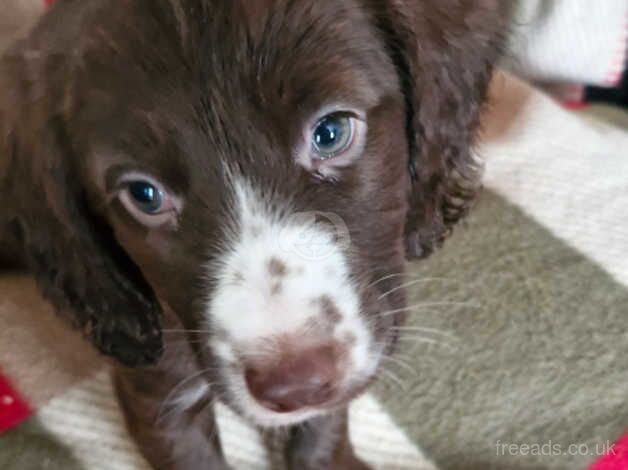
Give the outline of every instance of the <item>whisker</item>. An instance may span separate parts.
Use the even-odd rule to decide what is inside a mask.
[[[395,385],[401,388],[402,390],[405,389],[405,385],[404,381],[387,366],[385,362],[380,362],[379,371]],[[373,358],[372,360],[376,361],[380,358],[394,365],[398,365],[403,362],[398,359],[393,359],[392,356],[386,354],[380,355],[382,356],[373,353],[368,355]],[[404,365],[412,370],[413,376],[415,372],[409,365],[405,364]]]
[[[434,302],[427,302],[416,304],[409,306],[401,308],[385,311],[378,314],[381,316],[385,316],[406,311],[410,311],[415,312],[420,311],[426,308],[442,306],[456,306],[479,307],[479,305],[470,302],[450,301],[438,301]]]
[[[366,286],[366,288],[369,288],[374,286],[381,282],[385,281],[386,280],[398,277],[409,277],[413,275],[410,273],[399,272],[401,273],[395,273],[387,275],[384,276],[374,281]]]
[[[403,381],[396,375],[388,369],[386,368],[380,368],[380,372],[387,378],[391,380],[398,387],[402,390],[406,389],[405,388],[405,385]]]
[[[416,373],[415,369],[410,366],[410,365],[398,358],[393,357],[384,355],[385,356],[381,356],[381,360],[388,361],[397,366],[403,369],[407,372],[413,375],[417,374]]]
[[[430,344],[444,348],[454,352],[458,350],[458,347],[443,341],[439,341],[435,339],[423,336],[401,336],[399,339],[400,342],[412,342],[413,344],[420,343]]]
[[[405,354],[398,352],[396,352],[392,355],[384,354],[384,356],[389,357],[394,357],[405,362],[407,364],[411,364],[415,362],[416,358],[412,357],[407,354]]]
[[[414,332],[429,333],[445,337],[458,341],[461,339],[456,335],[446,331],[434,328],[415,326],[392,326],[390,329],[394,331],[405,332]]]
[[[439,281],[446,282],[454,282],[448,279],[436,277],[426,278],[416,279],[400,285],[395,287],[384,293],[379,296],[378,301],[389,295],[397,291],[419,284],[423,283]]]
[[[204,374],[212,369],[211,367],[199,371],[185,378],[176,384],[167,395],[162,402],[160,406],[158,411],[157,416],[155,423],[158,424],[165,415],[162,416],[163,410],[169,403],[172,396],[183,386],[193,380]]]
[[[380,383],[387,389],[391,389],[396,384],[394,384],[389,380],[387,376],[383,375],[383,373],[379,375],[378,375],[376,380]]]
[[[211,330],[196,329],[198,330],[192,329],[162,329],[162,332],[167,333],[185,333],[206,334],[211,334]]]

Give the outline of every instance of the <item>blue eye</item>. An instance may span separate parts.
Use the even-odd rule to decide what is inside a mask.
[[[163,191],[150,182],[139,180],[141,181],[132,181],[128,183],[128,191],[131,197],[133,204],[141,211],[150,215],[158,214],[161,210],[164,204],[164,195]]]
[[[335,113],[326,116],[316,124],[312,137],[312,148],[319,158],[324,159],[331,158],[345,151],[352,144],[354,131],[353,118],[344,114]]]

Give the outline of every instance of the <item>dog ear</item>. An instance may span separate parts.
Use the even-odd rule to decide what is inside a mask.
[[[63,110],[68,78],[67,63],[62,54],[46,55],[42,52],[34,52],[28,43],[5,55],[0,63],[0,200],[3,206],[0,215],[0,230],[10,230],[9,236],[18,241],[27,265],[34,275],[45,297],[76,326],[82,328],[101,352],[129,366],[157,361],[162,349],[158,302],[139,270],[116,242],[108,225],[97,217],[91,209],[82,182],[81,156],[75,151]]]
[[[509,2],[498,0],[391,0],[385,3],[389,11],[382,18],[380,26],[388,37],[391,54],[397,68],[406,98],[410,180],[409,207],[405,231],[407,258],[425,257],[442,244],[458,221],[466,215],[480,187],[483,164],[472,151],[479,124],[479,117],[484,101],[493,66],[499,57],[509,16]]]

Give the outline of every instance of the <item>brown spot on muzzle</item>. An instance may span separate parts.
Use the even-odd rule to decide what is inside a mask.
[[[349,348],[353,347],[357,342],[357,338],[354,333],[349,332],[344,335],[343,339],[346,347]]]
[[[243,283],[245,279],[243,274],[239,271],[235,271],[232,275],[232,280],[234,284],[241,284]]]
[[[276,257],[271,257],[267,264],[268,270],[271,276],[276,277],[282,277],[286,275],[288,271],[288,269],[284,262]]]
[[[315,301],[321,306],[321,312],[327,322],[333,325],[339,323],[342,319],[342,315],[336,304],[331,297],[327,295],[323,295]]]
[[[282,289],[282,285],[280,281],[277,281],[272,284],[270,289],[271,295],[275,296],[280,294]]]

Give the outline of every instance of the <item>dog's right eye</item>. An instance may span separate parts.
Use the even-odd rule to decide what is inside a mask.
[[[366,144],[367,128],[365,113],[359,110],[336,106],[330,107],[326,111],[319,113],[317,119],[311,121],[305,128],[303,135],[305,139],[298,149],[296,156],[298,162],[318,178],[327,179],[331,181],[337,179],[339,169],[352,165],[360,156],[364,150]]]
[[[178,200],[161,184],[152,178],[143,175],[131,174],[121,180],[119,198],[126,210],[138,220],[145,225],[152,227],[158,227],[170,221],[177,215],[180,204],[177,204]]]
[[[354,138],[355,118],[340,113],[337,113],[326,116],[318,122],[313,132],[312,139],[312,148],[317,157],[324,160],[340,155],[350,147]]]

